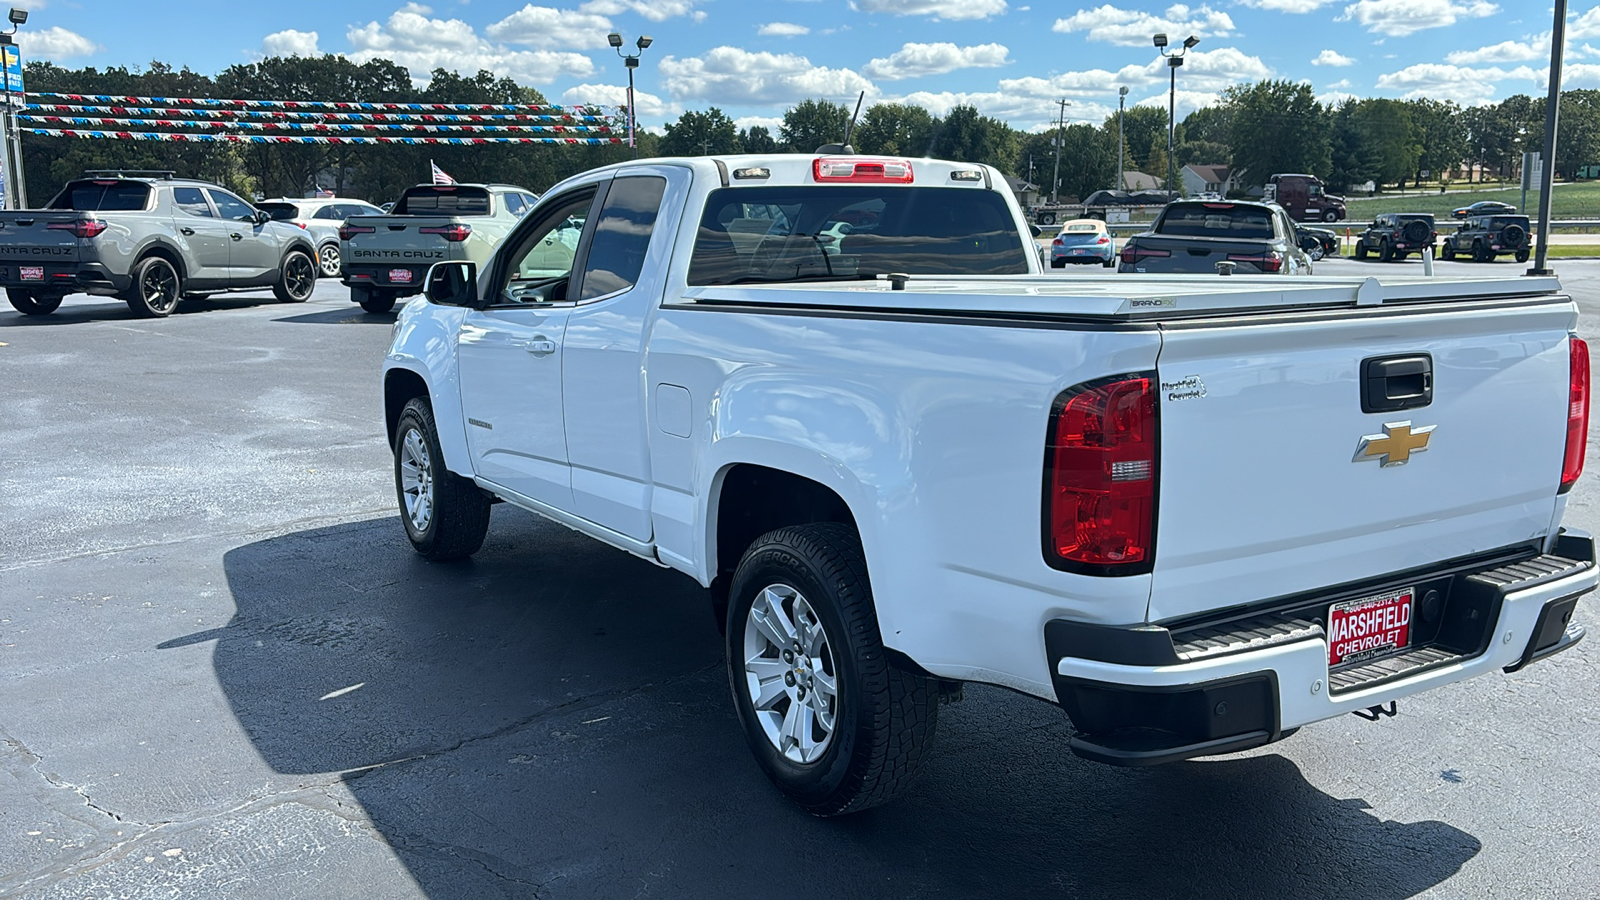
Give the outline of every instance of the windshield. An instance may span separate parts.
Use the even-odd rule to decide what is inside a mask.
[[[268,213],[274,221],[286,221],[296,219],[299,215],[298,208],[294,204],[278,202],[276,203],[259,203],[257,208]]]
[[[1027,256],[1010,208],[997,192],[966,189],[866,185],[832,186],[804,185],[719,189],[710,194],[699,227],[688,276],[689,285],[777,282],[834,278],[867,278],[892,272],[919,275],[988,275],[1028,273]]]
[[[1269,239],[1274,236],[1270,210],[1257,206],[1238,205],[1229,203],[1175,203],[1168,206],[1154,231],[1159,234],[1200,237],[1217,237]]]
[[[395,215],[444,215],[449,216],[488,215],[490,210],[489,193],[486,189],[453,185],[428,185],[409,188],[390,212]]]
[[[83,211],[137,211],[146,208],[150,194],[150,188],[142,182],[111,180],[88,180],[69,183],[51,202],[47,208],[51,209]]]

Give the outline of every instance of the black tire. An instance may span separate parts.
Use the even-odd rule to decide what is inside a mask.
[[[1473,261],[1483,263],[1492,262],[1495,258],[1495,253],[1482,241],[1474,242],[1473,249]]]
[[[173,312],[183,294],[182,277],[172,263],[162,257],[152,256],[141,261],[135,268],[133,274],[133,283],[124,298],[131,310],[137,315],[145,317],[166,317]]]
[[[1417,244],[1428,240],[1430,233],[1428,224],[1421,220],[1412,220],[1403,227],[1401,233],[1408,243]]]
[[[1360,260],[1365,260],[1368,255],[1368,250],[1364,238],[1361,238],[1356,245],[1354,252],[1354,258]]]
[[[340,247],[338,243],[323,244],[318,250],[318,269],[321,277],[338,277],[341,273],[342,264],[341,262]]]
[[[1115,265],[1115,259],[1109,259],[1102,262],[1102,266],[1105,268],[1113,268]]]
[[[1455,259],[1455,253],[1453,245],[1448,239],[1442,243],[1441,247],[1440,258],[1447,261]]]
[[[7,298],[10,303],[17,311],[26,315],[37,316],[46,315],[55,311],[63,301],[63,295],[41,295],[17,289],[7,289]]]
[[[1327,223],[1333,223],[1338,221],[1338,215],[1336,211],[1328,210],[1323,213],[1322,220]]]
[[[1517,263],[1522,263],[1527,262],[1531,253],[1528,248],[1523,248],[1516,251],[1514,257]]]
[[[1380,262],[1388,263],[1393,259],[1394,255],[1392,244],[1386,239],[1380,241],[1378,252],[1378,258]]]
[[[875,613],[863,554],[857,534],[849,526],[829,523],[786,527],[761,536],[745,553],[730,584],[726,639],[730,685],[739,719],[754,755],[771,780],[804,810],[822,817],[856,812],[894,799],[913,782],[930,747],[937,724],[939,696],[931,680],[895,667],[885,654]],[[763,630],[752,622],[751,609],[760,597],[767,606],[786,591],[794,592],[788,603],[805,602],[825,638],[821,654],[798,677],[809,683],[813,674],[832,675],[836,689],[831,708],[833,726],[814,760],[792,760],[779,749],[783,736],[769,737],[751,695],[746,662],[760,656],[779,668],[792,665],[778,656],[746,655],[748,641],[767,643]],[[797,701],[793,693],[769,680],[765,683],[783,692],[763,712],[787,718]],[[813,738],[822,714],[806,713],[803,725]],[[796,605],[788,605],[786,615],[795,616]]]
[[[397,302],[396,296],[389,292],[376,292],[366,296],[366,298],[358,301],[363,310],[369,313],[378,314],[388,313],[393,310]]]
[[[1308,257],[1313,261],[1321,260],[1325,254],[1321,244],[1319,242],[1314,244],[1307,252]]]
[[[429,561],[443,561],[468,557],[481,548],[487,532],[491,508],[491,499],[472,482],[446,470],[430,405],[426,398],[417,397],[407,402],[398,421],[393,449],[395,486],[402,524],[415,550]],[[420,472],[421,484],[407,471],[408,466]],[[418,513],[423,501],[427,504],[426,513]],[[408,493],[413,493],[414,505],[408,505]]]
[[[1065,268],[1066,262],[1064,259],[1053,259],[1050,264],[1052,268],[1056,268],[1061,269]]]
[[[1056,218],[1054,212],[1040,212],[1037,217],[1037,224],[1043,226],[1047,226],[1055,224]]]
[[[1508,225],[1502,229],[1501,241],[1502,245],[1516,245],[1521,244],[1526,237],[1526,233],[1522,227],[1517,225]]]
[[[292,249],[281,260],[279,278],[273,286],[273,293],[279,301],[292,303],[301,303],[309,300],[314,290],[317,276],[317,268],[310,255],[301,249]]]

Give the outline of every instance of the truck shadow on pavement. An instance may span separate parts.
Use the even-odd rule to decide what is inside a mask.
[[[273,321],[301,324],[343,324],[392,326],[397,316],[397,311],[382,313],[369,313],[354,304],[350,304],[345,308],[335,309],[278,318]]]
[[[288,534],[237,547],[223,561],[238,613],[225,627],[168,641],[164,648],[214,639],[218,680],[254,746],[277,772],[341,780],[429,897],[758,896],[781,884],[815,897],[997,896],[1405,898],[1439,885],[1480,851],[1479,840],[1445,823],[1380,821],[1360,799],[1337,799],[1311,785],[1294,762],[1276,753],[1142,770],[1117,770],[1083,762],[1067,753],[1068,723],[1056,707],[998,689],[969,686],[965,702],[944,708],[939,743],[919,783],[895,804],[836,821],[803,815],[769,785],[752,760],[732,713],[717,634],[704,593],[690,580],[501,505],[484,551],[468,563],[429,565],[413,555],[396,520],[382,519]]]

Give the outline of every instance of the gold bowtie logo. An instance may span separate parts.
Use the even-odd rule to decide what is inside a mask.
[[[1353,461],[1358,462],[1375,459],[1379,460],[1381,468],[1402,465],[1409,461],[1411,454],[1427,450],[1432,433],[1437,426],[1432,425],[1415,428],[1408,422],[1385,423],[1383,434],[1366,435],[1360,439]]]

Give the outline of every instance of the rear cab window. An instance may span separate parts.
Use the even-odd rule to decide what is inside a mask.
[[[51,201],[47,209],[95,212],[144,210],[148,205],[151,194],[150,186],[142,182],[111,179],[94,179],[71,182]]]
[[[390,212],[394,215],[426,215],[459,216],[489,215],[491,207],[489,190],[479,187],[469,187],[457,185],[426,185],[407,189]]]
[[[173,203],[181,211],[189,215],[197,217],[212,218],[214,215],[201,190],[194,187],[174,187],[173,192]]]
[[[1266,207],[1227,203],[1175,203],[1168,206],[1154,230],[1157,234],[1196,237],[1219,237],[1253,239],[1270,239],[1275,236],[1272,211]]]
[[[790,185],[716,189],[709,195],[697,235],[688,275],[689,285],[786,282],[813,279],[852,280],[896,272],[914,275],[988,275],[1028,273],[1028,261],[1020,233],[1003,198],[993,191],[950,188],[873,185]]]

